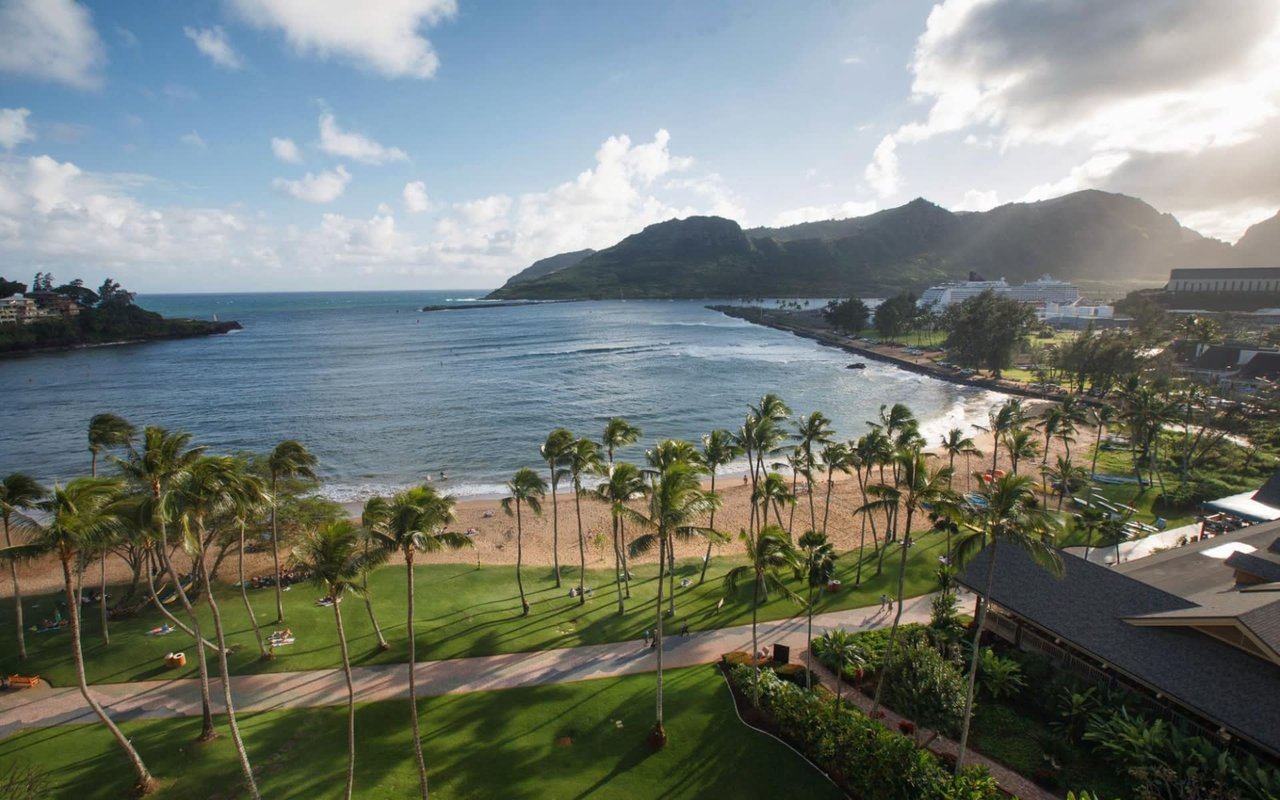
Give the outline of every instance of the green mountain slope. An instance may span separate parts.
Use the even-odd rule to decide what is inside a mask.
[[[1251,226],[1236,244],[1234,249],[1238,256],[1239,264],[1243,266],[1280,266],[1280,212],[1275,216]]]

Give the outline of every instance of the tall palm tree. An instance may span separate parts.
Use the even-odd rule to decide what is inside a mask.
[[[419,731],[416,686],[416,639],[414,627],[415,594],[414,587],[414,555],[419,552],[435,552],[472,546],[472,541],[464,534],[445,531],[446,526],[454,521],[454,497],[446,495],[442,496],[429,486],[420,486],[398,493],[391,501],[386,520],[375,531],[382,541],[386,550],[398,550],[403,556],[406,565],[407,593],[407,631],[409,650],[409,689],[413,740],[423,799],[428,797],[428,781]]]
[[[88,429],[88,448],[91,454],[91,477],[96,477],[96,467],[99,454],[108,448],[127,447],[136,435],[136,427],[123,418],[113,414],[101,413],[91,418]],[[100,593],[99,607],[101,626],[101,634],[105,645],[110,643],[107,606],[106,559],[110,547],[104,542],[99,554],[99,571]]]
[[[831,442],[824,446],[821,452],[821,460],[826,470],[826,481],[823,522],[820,530],[825,534],[828,528],[829,518],[834,482],[834,475],[837,471],[848,475],[854,467],[856,457],[848,442]]]
[[[700,454],[701,463],[710,475],[710,492],[715,493],[716,474],[718,469],[729,464],[743,453],[730,432],[722,429],[715,429],[702,438],[702,450]],[[700,575],[699,584],[704,583],[713,544],[709,539]],[[715,511],[713,508],[707,525],[710,529],[715,529]]]
[[[831,420],[818,410],[809,415],[800,417],[796,423],[798,442],[796,448],[805,455],[802,461],[809,469],[805,474],[808,491],[811,520],[810,530],[817,530],[816,513],[813,492],[812,470],[815,464],[814,452],[815,446],[822,447],[832,442],[834,433],[831,426]]]
[[[905,598],[905,580],[909,550],[912,545],[912,528],[915,515],[924,509],[935,504],[950,493],[948,487],[952,477],[950,468],[946,467],[930,472],[926,455],[917,451],[901,454],[898,459],[901,482],[895,489],[900,497],[901,506],[905,513],[905,517],[897,582],[895,613],[888,640],[885,661],[886,665],[892,661]],[[886,671],[881,671],[872,708],[878,710],[882,695]]]
[[[559,482],[568,472],[563,468],[566,455],[576,438],[571,432],[563,428],[556,428],[550,432],[540,448],[540,453],[549,470],[549,483],[551,491],[553,514],[553,566],[556,589],[562,586],[558,555],[558,510],[557,495]]]
[[[1068,457],[1064,455],[1058,455],[1054,466],[1043,468],[1042,473],[1046,480],[1058,493],[1057,511],[1061,511],[1065,497],[1072,493],[1072,486],[1086,483],[1089,474],[1081,467],[1072,464]]]
[[[762,507],[762,523],[767,523],[768,510],[772,507],[777,526],[782,528],[781,507],[796,504],[796,498],[787,485],[784,476],[776,472],[768,472],[759,484],[753,499]]]
[[[646,451],[646,459],[650,467],[649,474],[654,477],[664,467],[677,462],[687,464],[700,473],[705,473],[706,468],[701,459],[700,454],[692,443],[685,440],[667,439],[658,442],[653,449]],[[700,535],[699,531],[704,529],[690,527],[674,531],[667,544],[667,573],[669,584],[668,596],[669,600],[668,614],[673,617],[676,613],[675,586],[676,559],[674,546],[676,539],[689,540]]]
[[[582,482],[583,476],[598,471],[601,464],[600,448],[593,440],[583,438],[575,440],[566,454],[569,473],[574,491],[575,507],[580,558],[579,578],[577,592],[580,606],[585,604],[585,539],[582,525],[581,502],[584,491]]]
[[[630,544],[633,555],[648,552],[656,545],[659,549],[659,569],[656,607],[655,646],[657,655],[656,718],[650,739],[657,746],[665,745],[667,736],[663,721],[663,615],[662,610],[665,557],[670,538],[678,529],[696,527],[693,522],[719,506],[719,496],[701,488],[700,471],[691,464],[677,461],[659,469],[644,512],[625,507],[624,515],[653,531],[637,538]],[[716,534],[705,528],[711,536]]]
[[[1065,447],[1065,453],[1069,461],[1071,457],[1071,445],[1075,440],[1075,436],[1080,426],[1087,424],[1089,416],[1088,410],[1079,394],[1069,394],[1059,403],[1063,421],[1058,435]]]
[[[725,595],[731,597],[736,595],[740,583],[749,577],[752,590],[752,658],[759,652],[757,632],[758,609],[761,603],[767,600],[771,591],[800,604],[804,603],[804,599],[787,587],[780,571],[785,569],[795,573],[802,572],[802,564],[788,533],[780,526],[767,526],[754,536],[744,531],[741,536],[745,544],[748,563],[731,569],[724,577]],[[759,705],[759,670],[757,666],[753,671],[753,705]]]
[[[372,566],[385,560],[388,551],[381,548],[365,552],[360,530],[350,522],[345,520],[332,523],[318,530],[305,532],[293,553],[293,560],[302,571],[309,575],[313,583],[325,590],[332,603],[347,690],[348,702],[347,746],[348,758],[345,793],[346,800],[351,800],[354,782],[355,748],[355,721],[354,688],[348,646],[342,619],[340,602],[345,594],[359,592],[360,588],[357,582],[360,575]]]
[[[385,497],[375,495],[367,499],[362,509],[361,526],[366,552],[377,546],[381,546],[378,541],[376,531],[387,522],[392,507]],[[377,639],[379,650],[386,651],[390,649],[374,611],[371,595],[368,590],[368,569],[361,576],[361,590],[365,606]]]
[[[825,533],[811,530],[804,533],[798,541],[799,547],[805,554],[805,571],[808,585],[807,610],[807,633],[806,642],[813,643],[812,626],[814,610],[814,591],[830,583],[835,574],[835,562],[838,556],[832,543],[828,541]],[[806,688],[811,688],[812,648],[806,645]]]
[[[277,613],[276,623],[284,621],[282,576],[280,567],[279,550],[278,512],[279,504],[279,482],[283,479],[291,479],[318,480],[315,470],[318,460],[300,441],[290,439],[281,441],[268,456],[267,465],[270,481],[272,545],[272,552]]]
[[[0,481],[0,515],[3,519],[3,523],[6,549],[14,546],[11,536],[11,519],[14,513],[33,508],[39,499],[48,494],[48,490],[34,479],[23,473],[12,473]],[[24,662],[27,656],[25,645],[22,597],[16,561],[9,562],[15,608],[15,618],[19,660]]]
[[[154,532],[158,537],[154,551],[162,567],[166,569],[180,603],[190,619],[190,629],[196,644],[197,662],[199,668],[202,706],[202,728],[200,740],[206,741],[216,736],[212,715],[207,661],[199,619],[181,578],[169,556],[167,520],[174,511],[174,491],[186,478],[194,463],[204,454],[204,446],[191,446],[191,434],[184,432],[171,432],[158,426],[146,426],[140,448],[131,445],[128,459],[112,458],[129,481],[145,490],[149,490],[152,501],[149,509]],[[197,565],[192,563],[192,585]]]
[[[603,474],[604,480],[592,491],[595,498],[609,505],[615,555],[619,614],[625,613],[625,599],[629,597],[629,588],[624,597],[624,583],[629,584],[626,562],[624,556],[625,541],[622,532],[626,504],[636,498],[643,496],[646,486],[641,472],[634,464],[618,462],[607,467]]]
[[[1024,428],[1016,428],[1008,433],[1005,438],[1005,445],[1011,461],[1011,471],[1016,475],[1022,462],[1026,460],[1033,460],[1039,453],[1039,447],[1032,430]]]
[[[958,772],[962,767],[966,756],[980,648],[980,638],[987,614],[999,548],[1003,546],[1024,551],[1053,574],[1060,574],[1062,568],[1060,556],[1054,546],[1054,535],[1058,526],[1056,519],[1037,502],[1033,488],[1033,481],[1029,476],[1007,475],[995,479],[980,491],[985,504],[975,506],[964,523],[970,532],[957,543],[956,553],[959,562],[964,563],[983,550],[990,549],[986,575],[980,595],[970,659],[964,717],[956,767]]]
[[[966,460],[966,475],[969,471],[967,467],[969,457],[982,455],[972,438],[967,436],[962,428],[952,428],[942,437],[941,446],[948,456],[948,465],[954,477],[954,464],[956,456],[963,455]],[[966,482],[966,492],[970,486]]]
[[[517,550],[516,575],[522,610],[522,616],[528,616],[530,607],[526,599],[522,581],[522,523],[521,506],[526,506],[536,515],[540,516],[542,509],[541,503],[547,491],[547,484],[534,470],[525,467],[518,470],[506,485],[508,496],[501,499],[502,510],[509,516],[515,515],[517,526]],[[615,520],[614,527],[615,549],[617,548],[617,525]]]
[[[140,794],[150,794],[158,785],[133,745],[89,692],[82,653],[79,603],[72,577],[73,563],[78,561],[84,551],[93,549],[99,536],[119,525],[113,507],[122,486],[115,478],[74,478],[63,487],[55,486],[51,497],[34,505],[46,516],[42,523],[23,516],[21,524],[30,531],[28,544],[5,547],[5,559],[28,558],[52,551],[61,563],[64,582],[64,600],[66,604],[78,687],[86,702],[125,753],[135,773],[135,790]]]
[[[1095,474],[1097,470],[1097,463],[1100,452],[1100,446],[1104,431],[1108,427],[1117,419],[1117,412],[1115,407],[1104,403],[1093,408],[1093,420],[1096,426],[1095,446],[1090,467],[1090,473]]]
[[[1041,467],[1046,467],[1050,448],[1051,439],[1061,431],[1065,423],[1065,418],[1061,405],[1055,404],[1046,409],[1036,426],[1042,430],[1045,436]]]
[[[212,515],[234,509],[239,479],[240,465],[231,456],[203,456],[192,463],[176,488],[176,495],[181,512],[184,545],[191,557],[194,569],[198,569],[204,585],[214,625],[224,703],[229,727],[249,794],[255,800],[259,800],[260,795],[240,732],[231,690],[224,625],[209,573],[205,550],[209,538],[206,534],[206,520]]]
[[[246,530],[250,519],[261,513],[271,501],[264,481],[248,469],[248,465],[238,461],[235,472],[227,476],[226,490],[234,520],[238,530],[237,573],[241,596],[260,651],[260,658],[267,660],[271,657],[248,595],[244,565],[244,557],[246,549]]]
[[[623,418],[619,417],[614,417],[609,419],[604,428],[601,443],[606,452],[608,464],[613,465],[615,451],[638,441],[642,433],[641,429]]]
[[[998,465],[998,454],[1001,442],[1010,432],[1022,426],[1025,420],[1025,414],[1021,399],[1013,396],[1000,405],[992,408],[988,412],[989,427],[980,429],[991,433],[993,438],[992,447],[993,451],[991,472],[993,477]]]

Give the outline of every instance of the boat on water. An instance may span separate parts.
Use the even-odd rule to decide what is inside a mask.
[[[846,369],[853,369],[858,370],[865,369],[866,367],[865,363],[861,362],[855,362],[846,366]]]

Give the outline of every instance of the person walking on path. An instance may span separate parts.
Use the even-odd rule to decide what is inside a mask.
[[[880,596],[880,610],[883,611],[885,610],[889,599],[886,594],[882,593]]]
[[[651,637],[651,632],[647,627],[644,632],[644,640],[646,648],[650,645]]]
[[[680,633],[681,637],[685,637],[689,635],[689,624],[686,620],[682,626]]]

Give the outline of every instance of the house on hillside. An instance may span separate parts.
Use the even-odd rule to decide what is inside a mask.
[[[1048,655],[1071,672],[1110,685],[1121,685],[1146,696],[1170,715],[1181,718],[1206,736],[1274,761],[1280,760],[1280,582],[1270,579],[1280,574],[1280,523],[1268,523],[1201,541],[1109,568],[1063,553],[1064,576],[1056,579],[1019,550],[1001,547],[996,557],[988,629],[1014,645]],[[991,556],[989,548],[970,562],[958,582],[973,591],[983,586]]]

